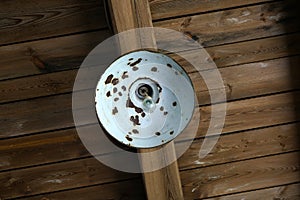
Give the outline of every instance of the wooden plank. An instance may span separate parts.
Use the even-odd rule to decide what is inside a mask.
[[[300,197],[300,192],[299,190],[300,184],[289,184],[291,185],[287,185],[270,188],[266,189],[262,189],[243,193],[230,195],[218,197],[214,197],[211,199],[220,200],[239,200],[243,199],[260,200],[262,199],[267,200],[283,199],[294,200],[298,200]]]
[[[157,200],[174,199],[183,200],[183,195],[175,151],[173,142],[170,142],[163,150],[162,154],[157,154],[153,153],[148,156],[144,156],[153,151],[162,149],[163,146],[146,149],[138,149],[140,162],[141,168],[146,171],[152,168],[148,166],[165,166],[164,168],[154,171],[143,173],[143,177],[147,195],[147,199],[152,200]],[[117,33],[135,28],[152,27],[152,20],[148,0],[126,0],[122,1],[116,0],[110,0],[111,12],[114,25],[115,33]],[[139,41],[137,36],[130,34],[131,41],[128,41],[128,38],[119,38],[121,52],[126,53],[130,52],[132,48],[143,49],[143,45]],[[147,44],[153,48],[156,48],[156,44],[154,36],[150,30],[147,34]],[[166,166],[165,161],[168,160],[176,160],[171,164]]]
[[[291,116],[290,114],[293,113],[289,111],[285,113],[279,113],[285,115],[287,113],[290,115],[287,117],[292,117]],[[263,90],[266,89],[268,92],[268,86],[266,85],[264,86],[267,88],[263,88]],[[59,87],[59,90],[62,90],[66,91],[65,88],[61,88],[61,89]],[[284,87],[283,88],[285,88],[285,86],[289,86],[288,85],[284,85],[278,84]],[[53,95],[54,94],[57,92],[53,91]],[[262,81],[262,82],[267,81],[265,80],[267,79],[263,80]],[[287,75],[288,74],[283,74],[283,76]],[[274,108],[270,108],[272,109],[276,109],[275,106]],[[276,118],[275,121],[279,119],[277,118]],[[239,92],[244,92],[242,90]],[[258,81],[258,77],[254,77],[257,78]],[[234,58],[231,59],[234,60]],[[54,113],[56,114],[55,111]],[[275,114],[277,113],[276,111]],[[236,119],[237,121],[237,116]],[[253,57],[255,57],[254,55]],[[262,84],[264,83],[260,83]],[[241,106],[240,108],[242,108]],[[267,108],[266,110],[268,110]],[[58,112],[60,112],[59,110]],[[281,117],[280,119],[282,119]],[[288,118],[290,119],[292,118]],[[260,120],[262,120],[261,118]],[[229,52],[228,51],[228,53],[229,53]],[[268,53],[268,55],[269,55],[269,54]],[[229,61],[229,63],[230,63],[230,62]],[[267,74],[267,71],[266,72]],[[277,73],[277,72],[276,71],[276,73]],[[280,76],[281,76],[281,75],[280,74]],[[234,77],[233,76],[233,78],[234,78]],[[267,82],[265,82],[265,83],[266,83]],[[285,83],[286,83],[286,82],[285,81]],[[240,84],[240,83],[239,82],[239,84]],[[240,87],[239,86],[239,88],[240,88]],[[228,89],[228,91],[229,91],[229,90]],[[246,93],[245,92],[245,94],[246,94]],[[53,100],[53,102],[54,102],[54,101]],[[264,103],[264,105],[265,105],[265,104]],[[281,105],[281,104],[280,103],[280,105]],[[279,107],[279,109],[280,109],[280,108]],[[63,111],[62,110],[62,112],[63,112]],[[247,110],[247,112],[248,112],[248,111]],[[255,111],[254,110],[254,112],[255,112]],[[205,115],[204,114],[204,116],[205,116]],[[273,123],[273,122],[272,121],[272,123]],[[248,127],[247,126],[247,128],[248,128]],[[68,140],[68,139],[67,138],[67,140]],[[82,153],[82,152],[81,151],[81,153]],[[84,155],[84,152],[83,153]]]
[[[88,33],[62,37],[51,39],[6,46],[0,47],[0,55],[1,59],[0,64],[1,68],[0,73],[0,80],[25,76],[46,73],[69,69],[78,68],[88,53],[98,44],[111,35],[107,30],[99,31],[92,33]],[[35,64],[35,63],[37,59],[43,63],[45,67]]]
[[[56,131],[52,133],[34,135],[26,137],[18,138],[14,138],[7,140],[0,140],[0,170],[6,170],[16,168],[25,167],[35,165],[43,164],[65,160],[70,159],[81,158],[90,155],[83,145],[80,139],[77,134],[76,129],[73,128],[68,130]],[[105,149],[104,147],[103,153]]]
[[[16,0],[6,0],[0,2],[0,45],[24,41],[40,39],[42,38],[62,35],[98,29],[107,27],[105,19],[105,14],[102,1],[94,0],[48,0],[44,1]]]
[[[186,199],[195,199],[228,194],[263,188],[292,183],[299,181],[299,152],[291,153],[272,156],[237,162],[214,166],[213,167],[201,168],[185,171],[181,173],[184,193]]]
[[[0,107],[0,121],[6,125],[0,127],[1,138],[5,138],[14,136],[27,135],[27,134],[74,126],[72,118],[71,95],[67,94],[65,95],[60,95],[47,98],[37,99],[33,100],[2,105]],[[223,132],[229,132],[282,123],[290,122],[295,120],[294,113],[296,102],[293,102],[294,95],[300,95],[297,93],[285,93],[287,94],[282,94],[239,101],[228,103],[227,118]],[[200,123],[203,125],[198,129],[199,133],[205,133],[209,123],[210,115],[210,106],[205,106],[200,109],[202,118]],[[94,119],[90,119],[88,114],[85,123],[98,123]],[[82,102],[82,109],[85,105],[85,102]],[[93,108],[84,108],[87,109],[95,109]],[[269,120],[261,120],[269,118]],[[297,101],[300,99],[294,98]]]
[[[5,44],[30,40],[34,40],[43,38],[88,31],[106,27],[104,8],[103,9],[102,1],[92,0],[85,1],[83,0],[44,1],[40,2],[14,0],[12,1],[1,1],[0,8],[0,18],[3,18],[0,22],[1,31],[0,32],[2,36],[0,40],[0,44]],[[239,5],[247,5],[253,3],[267,1],[265,0],[238,1],[232,2],[228,0],[224,3],[220,0],[216,1],[207,2],[203,5],[203,0],[199,0],[195,1],[181,1],[173,2],[151,1],[151,10],[154,17],[158,15],[153,13],[159,13],[165,15],[169,15],[168,12],[172,10],[178,13],[176,10],[181,9],[180,13],[192,14],[191,9],[198,12],[220,9],[232,7]],[[160,9],[164,10],[162,13]],[[172,4],[171,6],[167,4]]]
[[[290,70],[298,71],[298,67],[299,57],[285,58],[258,62],[249,64],[239,65],[231,67],[227,67],[223,69],[222,65],[228,64],[221,59],[220,59],[219,64],[220,72],[227,88],[227,98],[230,100],[281,91],[292,89],[297,87],[297,84],[291,85],[291,81],[300,82],[297,78],[290,75]],[[74,81],[76,76],[77,70],[70,70],[61,72],[46,74],[18,79],[14,79],[1,82],[0,97],[0,103],[2,103],[30,98],[39,97],[56,94],[59,94],[72,91]],[[204,82],[198,73],[189,73],[190,77],[192,78],[195,89],[200,100],[199,104],[209,103],[209,96]],[[191,72],[195,71],[186,61],[181,59],[178,57],[174,57],[182,66],[187,66],[186,69]],[[91,80],[84,80],[82,83],[81,89],[92,89],[88,86]],[[191,52],[191,55],[187,55],[193,59],[197,59],[196,55]],[[287,49],[283,50],[283,54],[290,54]],[[243,59],[239,60],[242,62],[248,59],[246,54]],[[225,58],[229,54],[225,52],[222,56]],[[262,58],[251,56],[253,60]],[[215,52],[221,51],[219,47]],[[271,80],[274,84],[269,84]],[[270,58],[267,54],[266,58]],[[261,76],[264,74],[269,76]],[[269,44],[272,45],[271,41]]]
[[[1,115],[0,119],[1,125],[1,139],[9,136],[27,135],[26,134],[63,128],[64,127],[73,127],[74,123],[72,117],[72,98],[70,93],[66,95],[62,95],[46,98],[9,104],[5,105],[1,105],[0,111]]]
[[[249,0],[245,1],[241,0],[233,0],[235,1],[227,0],[183,0],[149,0],[153,20],[160,20],[164,18],[168,18],[173,17],[185,15],[191,15],[197,13],[212,11],[218,10],[221,9],[226,9],[237,6],[243,6],[255,3],[266,2],[268,1],[266,0]]]
[[[1,170],[5,170],[38,164],[42,164],[80,157],[90,156],[81,143],[74,128],[69,130],[47,133],[1,141],[1,151],[0,156]],[[292,99],[294,93],[269,96],[229,103],[228,107],[226,124],[223,133],[228,133],[248,129],[268,126],[295,121],[294,114],[295,105]],[[25,135],[33,129],[40,131],[46,129],[50,129],[74,125],[66,104],[58,104],[54,108],[48,107],[48,111],[38,109],[37,111],[31,110],[29,105],[29,113],[24,115],[21,119],[12,121],[11,124],[7,123],[6,126],[0,126],[3,133],[8,132],[8,135],[2,134],[2,138],[14,135],[14,134]],[[183,161],[180,160],[180,168],[186,168],[195,167],[198,163],[197,151],[199,151],[201,140],[196,142],[187,153],[187,157],[184,156]],[[197,135],[199,137],[203,137],[207,127],[206,119],[209,118],[209,111],[200,113],[202,117],[200,125]],[[256,153],[255,156],[260,156],[262,152],[258,151],[254,151],[252,144],[248,144],[247,148],[235,149],[237,156],[231,159],[241,159],[248,156],[247,151],[239,158],[238,150],[246,150],[250,152]],[[201,163],[205,165],[216,162],[223,162],[221,158],[209,157],[205,158],[208,159],[207,163]],[[270,151],[280,150],[277,140],[265,142],[276,143]],[[33,106],[44,104],[51,105],[48,97],[46,103],[35,101],[32,102]],[[278,140],[283,144],[291,139],[283,137]],[[290,149],[288,143],[282,150],[288,151],[294,148],[293,144]],[[249,134],[258,134],[265,131],[270,134],[267,130],[250,132]],[[14,128],[18,129],[25,128],[24,132],[16,132]],[[61,102],[61,99],[53,98],[53,103]],[[22,125],[26,120],[30,122],[28,127]],[[293,135],[293,127],[286,132]],[[19,108],[27,107],[23,103],[17,107]],[[224,154],[232,152],[230,148],[228,151],[223,151]],[[87,130],[92,130],[94,126],[89,126]],[[103,153],[110,153],[104,151],[107,147],[103,146]],[[200,109],[209,110],[209,106]],[[276,128],[272,128],[272,130],[276,133]],[[217,147],[213,152],[220,150]],[[247,143],[246,139],[243,144]],[[70,104],[70,100],[66,101]],[[50,114],[49,110],[53,111]],[[228,140],[224,139],[225,143]],[[10,110],[8,108],[3,110]],[[266,151],[267,154],[271,152]],[[235,156],[235,154],[230,155]]]
[[[241,42],[237,43],[205,48],[209,55],[205,55],[201,56],[201,70],[211,69],[211,65],[206,64],[214,61],[218,68],[223,68],[229,66],[248,63],[274,59],[284,57],[288,55],[299,55],[300,48],[296,47],[294,43],[300,41],[300,35],[296,34],[290,34],[292,35],[287,35],[269,38],[263,39],[259,39],[251,41]],[[192,61],[199,59],[199,50],[190,50],[182,53],[187,58]],[[185,66],[185,70],[189,72],[193,72],[198,71],[190,65]],[[178,58],[174,57],[179,63],[187,63],[182,58]]]
[[[300,47],[295,47],[293,43],[298,42],[300,39],[299,35],[295,34],[291,34],[293,35],[275,37],[267,39],[266,40],[262,39],[251,41],[239,43],[235,45],[225,45],[221,47],[223,48],[218,50],[218,46],[206,49],[218,67],[221,62],[223,66],[227,66],[240,64],[260,60],[277,58],[286,56],[287,51],[289,55],[293,55],[298,54]],[[278,44],[274,44],[275,41]]]
[[[199,162],[199,151],[203,140],[196,140],[186,152],[179,160],[179,165],[180,169],[187,169],[218,164],[230,161],[234,161],[285,152],[291,151],[299,149],[296,138],[297,138],[297,126],[300,124],[291,124],[287,125],[284,125],[252,131],[246,131],[242,133],[221,136],[216,146],[208,156]],[[58,131],[50,133],[34,135],[20,138],[14,138],[0,141],[0,171],[35,165],[44,164],[66,160],[86,157],[90,155],[82,144],[75,129],[67,129],[69,130]],[[108,152],[106,147],[102,146],[100,154],[111,153],[113,152]],[[257,148],[257,145],[262,145],[266,145],[262,148]],[[180,144],[176,145],[178,151],[180,148]],[[230,141],[237,141],[235,143]]]
[[[59,192],[47,195],[40,195],[35,197],[25,198],[19,198],[25,200],[38,200],[45,199],[54,200],[65,199],[84,200],[88,199],[90,200],[109,199],[123,199],[121,198],[130,199],[142,199],[146,198],[141,194],[137,194],[141,191],[137,187],[139,186],[139,182],[135,183],[136,182],[127,181],[125,182],[111,184],[95,187],[89,187],[84,189],[72,190],[65,192]],[[266,200],[283,199],[294,200],[298,200],[300,196],[299,188],[300,184],[290,184],[266,189],[262,189],[243,193],[209,198],[204,199],[227,200],[239,200],[244,199],[259,200],[263,199]]]
[[[186,199],[194,199],[245,191],[268,187],[276,186],[280,184],[287,184],[299,181],[298,173],[299,173],[299,153],[288,153],[279,155],[272,156],[236,162],[191,170],[181,172],[184,192]],[[36,195],[47,192],[54,192],[62,190],[69,190],[75,188],[91,186],[97,184],[105,183],[113,181],[118,181],[137,177],[137,175],[124,173],[116,171],[102,165],[94,158],[80,160],[36,167],[8,172],[4,172],[0,173],[0,182],[2,186],[0,189],[1,197],[5,199],[31,195]]]
[[[21,100],[25,100],[29,98],[48,96],[47,95],[59,94],[68,92],[72,92],[74,82],[77,74],[77,70],[70,70],[66,71],[58,72],[54,73],[44,74],[38,76],[34,76],[18,79],[14,79],[1,82],[1,89],[0,94],[1,92],[0,102],[3,103],[11,101]]]
[[[98,44],[111,35],[108,31],[98,31],[100,32],[89,33],[63,37],[52,39],[0,47],[0,57],[2,58],[0,61],[0,80],[8,79],[25,76],[70,69],[78,68],[87,54]],[[205,48],[212,57],[216,63],[218,67],[223,67],[231,65],[258,61],[264,59],[272,59],[289,55],[299,54],[299,47],[297,44],[300,39],[298,33],[286,36],[281,36],[233,44],[228,44],[224,46]],[[33,57],[36,58],[36,57],[44,63],[46,69],[39,69],[33,62]],[[191,51],[185,53],[196,60],[198,57]],[[194,70],[193,68],[186,68],[186,70],[190,72]],[[223,44],[221,42],[217,44]]]
[[[1,198],[6,199],[39,194],[43,193],[87,186],[92,185],[112,182],[124,180],[131,178],[141,177],[139,175],[127,173],[115,170],[102,164],[94,158],[88,158],[90,159],[79,160],[43,166],[36,167],[14,171],[0,173],[0,190]]]
[[[278,126],[236,133],[235,134],[223,135],[221,136],[213,150],[204,159],[199,159],[199,152],[203,142],[203,139],[194,141],[190,147],[183,155],[178,161],[181,170],[189,169],[207,166],[229,162],[259,157],[269,155],[292,151],[299,150],[300,147],[297,138],[298,138],[299,122],[294,124],[282,125]],[[177,145],[178,149],[180,149],[180,145]]]
[[[63,199],[82,200],[107,200],[118,199],[122,200],[123,199],[137,200],[146,199],[143,189],[143,185],[142,180],[128,180],[130,181],[125,181],[97,186],[93,186],[79,189],[75,189],[67,191],[57,192],[25,198],[19,198],[25,200],[59,200]]]
[[[228,43],[236,42],[258,38],[267,37],[283,34],[289,32],[295,32],[300,30],[300,27],[295,25],[298,21],[297,17],[292,15],[290,11],[291,7],[287,6],[285,2],[274,2],[276,3],[271,3],[245,7],[217,12],[184,17],[161,21],[154,23],[154,26],[176,30],[184,33],[195,39],[203,46],[210,46]],[[185,3],[187,1],[181,1]],[[207,6],[207,3],[203,4]]]
[[[38,4],[27,1],[25,3],[18,0],[12,1],[2,1],[0,7],[5,9],[3,19],[0,24],[3,28],[1,32],[6,37],[2,37],[0,43],[4,44],[23,41],[74,33],[97,29],[106,27],[103,6],[101,2],[94,0],[84,1],[80,0],[58,1],[48,1],[38,2]],[[247,5],[259,2],[264,2],[263,0],[241,1],[237,1],[233,2],[229,1],[224,2],[220,1],[213,1],[203,4],[202,0],[198,0],[196,1],[187,1],[189,2],[179,1],[173,2],[151,1],[151,9],[154,17],[156,12],[160,12],[159,10],[165,10],[165,11],[157,14],[168,15],[170,10],[181,10],[180,13],[185,12],[192,14],[191,9],[201,12],[232,7],[239,5]],[[22,5],[22,11],[18,8]]]
[[[221,75],[223,80],[226,92],[227,100],[234,100],[242,98],[251,97],[259,95],[263,95],[268,94],[296,89],[300,87],[300,80],[297,78],[291,75],[291,71],[294,71],[294,73],[299,72],[298,65],[299,61],[299,57],[291,57],[287,58],[284,58],[253,63],[240,65],[224,68],[218,69]],[[195,88],[196,93],[199,100],[199,105],[210,103],[210,96],[204,81],[198,73],[193,73],[189,75],[193,81]]]
[[[97,32],[93,33],[83,34],[59,38],[39,41],[5,47],[0,47],[0,54],[2,58],[0,62],[1,68],[0,79],[10,78],[35,74],[50,71],[55,71],[63,69],[77,68],[81,63],[86,54],[97,44],[110,35],[109,33]],[[32,58],[32,52],[40,58],[44,62],[47,67],[47,70],[40,70],[34,66],[31,60]],[[270,29],[280,29],[280,21],[276,23],[271,20],[272,24]],[[233,32],[229,33],[225,32],[221,34],[225,36],[224,40],[230,38],[228,34],[233,34]],[[228,30],[230,27],[231,24],[224,26],[224,30]],[[219,45],[225,42],[219,41],[215,44]],[[290,18],[285,20],[288,25],[289,23]],[[290,32],[291,30],[283,28],[286,32]],[[206,40],[204,34],[200,39]],[[266,34],[272,33],[272,31],[267,30]]]
[[[290,92],[292,93],[287,93],[268,96],[237,101],[227,103],[226,117],[225,122],[222,133],[226,133],[255,128],[296,121],[298,119],[296,115],[296,106],[299,100],[299,92]],[[205,106],[200,108],[200,116],[201,116],[199,124],[202,124],[198,127],[197,136],[195,137],[204,137],[210,122],[211,116],[211,106]],[[187,133],[195,128],[193,124],[185,130]],[[178,139],[187,139],[183,134],[178,136]]]

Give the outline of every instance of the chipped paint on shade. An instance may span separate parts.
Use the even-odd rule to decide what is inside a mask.
[[[193,86],[190,79],[183,69],[171,58],[163,54],[143,50],[130,53],[123,56],[114,61],[106,70],[100,79],[97,85],[95,98],[97,115],[101,123],[108,133],[118,141],[129,146],[139,148],[150,148],[164,144],[174,139],[188,124],[193,114],[195,102]]]

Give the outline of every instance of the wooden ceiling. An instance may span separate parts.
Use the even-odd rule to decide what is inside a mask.
[[[209,122],[211,106],[205,84],[192,68],[186,67],[195,86],[201,112],[201,122],[196,139],[188,150],[178,161],[185,199],[272,199],[276,198],[299,199],[299,114],[296,110],[299,103],[299,53],[300,29],[297,17],[297,6],[291,5],[286,1],[272,0],[150,0],[150,4],[154,26],[174,29],[182,32],[201,42],[217,65],[225,82],[228,101],[228,107],[225,126],[221,137],[213,151],[203,160],[198,160],[198,153]],[[56,200],[60,199],[85,200],[112,199],[146,199],[141,176],[116,171],[100,163],[87,152],[77,136],[72,117],[72,88],[78,68],[85,57],[97,44],[112,35],[106,23],[103,5],[100,0],[46,0],[42,1],[22,0],[2,0],[0,4],[0,149],[0,199]],[[82,92],[91,92],[83,84]],[[185,52],[196,59],[192,52]],[[90,127],[97,122],[89,121]]]

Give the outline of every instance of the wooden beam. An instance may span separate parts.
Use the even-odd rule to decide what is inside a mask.
[[[174,199],[179,200],[183,199],[183,194],[175,151],[173,141],[164,147],[163,159],[158,155],[150,153],[156,150],[162,149],[162,147],[147,149],[140,149],[139,152],[143,154],[140,156],[141,166],[142,169],[153,165],[154,163],[164,165],[166,160],[176,160],[172,164],[162,169],[146,173],[143,174],[148,200],[157,200]],[[152,20],[148,0],[110,0],[110,6],[114,30],[117,33],[135,28],[152,27]],[[123,44],[122,38],[120,38],[120,46],[121,52],[127,52],[134,44],[134,47],[139,47],[139,43],[133,34],[133,38],[130,38],[131,41],[129,45],[127,37]],[[151,33],[146,33],[150,35],[147,38],[149,43],[155,48],[156,44],[154,37]],[[151,154],[151,156],[144,156],[143,153]],[[131,47],[127,46],[132,45]]]

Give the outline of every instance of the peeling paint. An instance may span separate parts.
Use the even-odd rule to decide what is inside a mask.
[[[198,160],[197,160],[193,162],[194,164],[199,165],[204,165],[205,163],[206,162],[202,162]]]
[[[261,68],[263,68],[268,67],[268,63],[262,63],[264,62],[260,63],[259,64]]]
[[[242,16],[248,16],[252,13],[250,11],[246,10],[242,12]]]
[[[45,183],[54,183],[61,184],[63,181],[59,179],[55,179],[51,180],[45,181]]]
[[[194,188],[193,188],[191,192],[194,193],[197,189],[198,191],[199,186],[198,186]]]
[[[282,17],[281,13],[276,14],[278,15],[272,16],[268,16],[267,19],[272,20],[279,21]]]
[[[254,20],[250,19],[239,20],[238,18],[229,18],[225,20],[229,21],[228,22],[236,24],[241,24],[246,23]]]

